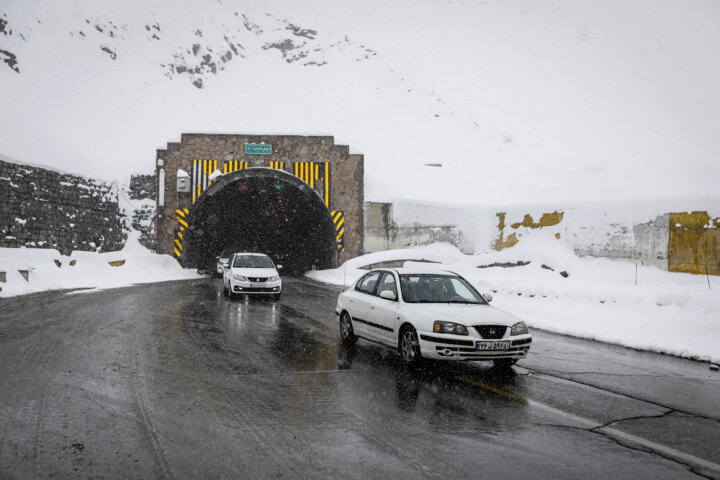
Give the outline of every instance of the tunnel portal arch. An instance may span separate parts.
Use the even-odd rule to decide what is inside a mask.
[[[189,211],[181,259],[183,266],[194,268],[213,268],[218,255],[224,250],[260,252],[267,254],[288,273],[300,273],[315,268],[323,269],[335,266],[337,258],[337,243],[333,220],[321,197],[304,181],[283,171],[260,167],[240,170],[220,176],[206,189]]]
[[[237,239],[243,249],[260,249],[281,257],[276,259],[290,270],[333,267],[363,253],[364,156],[351,152],[348,146],[335,144],[332,136],[189,133],[182,133],[180,142],[169,142],[166,148],[156,150],[155,174],[157,191],[154,228],[156,253],[172,255],[182,266],[192,268],[207,268],[224,244]],[[289,214],[282,224],[272,223],[283,207]],[[242,181],[257,194],[242,193],[238,189]],[[277,181],[284,190],[279,197],[272,191]],[[289,257],[284,245],[292,245]],[[329,216],[335,228],[331,235]],[[273,230],[264,229],[269,224],[274,224]]]

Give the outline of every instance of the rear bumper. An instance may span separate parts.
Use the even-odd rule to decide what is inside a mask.
[[[509,348],[502,350],[476,350],[476,344],[480,339],[469,337],[462,339],[455,338],[451,339],[439,337],[430,333],[419,332],[420,349],[423,357],[440,360],[487,360],[510,359],[521,359],[527,356],[532,342],[531,335],[523,335],[495,341],[509,341]]]

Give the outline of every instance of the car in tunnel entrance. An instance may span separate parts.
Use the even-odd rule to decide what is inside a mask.
[[[223,291],[225,295],[231,297],[235,294],[271,295],[275,298],[280,298],[282,287],[282,281],[278,271],[283,265],[275,265],[270,257],[261,253],[242,252],[233,254],[223,272]]]
[[[424,358],[439,360],[490,360],[500,367],[509,367],[528,355],[532,338],[524,321],[509,313],[489,305],[491,295],[482,295],[466,280],[453,272],[424,269],[373,269],[339,295],[335,313],[339,318],[341,340],[348,345],[361,338],[397,348],[406,364],[417,364]]]
[[[224,270],[228,265],[231,255],[238,249],[229,249],[225,248],[217,258],[216,269],[218,276],[223,276]]]

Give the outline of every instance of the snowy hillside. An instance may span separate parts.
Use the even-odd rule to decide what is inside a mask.
[[[340,3],[328,0],[256,2],[140,0],[120,2],[81,0],[70,2],[6,0],[0,6],[0,152],[21,162],[42,164],[97,178],[126,182],[130,174],[151,172],[156,149],[188,132],[299,134],[330,135],[366,158],[366,200],[429,199],[446,203],[504,203],[650,197],[701,196],[716,193],[720,165],[720,59],[714,49],[720,42],[720,9],[715,2],[639,1],[572,2],[476,1],[432,0]]]

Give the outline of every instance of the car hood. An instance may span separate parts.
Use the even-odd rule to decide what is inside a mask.
[[[404,309],[406,314],[418,317],[422,316],[430,320],[440,320],[451,321],[468,326],[482,324],[493,324],[511,326],[520,321],[521,319],[509,313],[497,308],[487,305],[449,304],[405,304]]]
[[[277,272],[274,268],[243,268],[233,267],[231,270],[232,274],[236,274],[248,277],[271,277],[279,274]]]

